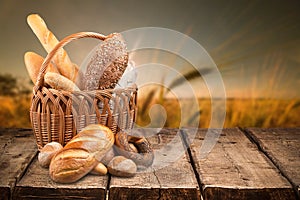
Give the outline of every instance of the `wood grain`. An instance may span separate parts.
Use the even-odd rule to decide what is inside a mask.
[[[285,199],[297,199],[297,192],[299,192],[300,146],[300,128],[277,128],[271,129],[249,128],[244,132],[237,128],[231,129],[224,129],[211,152],[206,157],[201,158],[200,149],[203,144],[207,129],[199,129],[194,140],[193,135],[193,129],[185,129],[180,133],[175,129],[164,129],[160,131],[156,129],[139,129],[134,132],[148,137],[155,151],[156,159],[152,167],[147,170],[143,170],[132,178],[111,177],[110,182],[108,176],[99,176],[89,175],[74,184],[57,184],[50,180],[47,169],[40,167],[36,159],[37,150],[33,134],[30,129],[0,129],[0,199],[103,199],[107,197],[112,200],[117,199],[200,199],[200,192],[204,199]],[[186,152],[180,136],[184,136],[185,144],[191,142],[190,149]]]
[[[133,178],[121,178],[112,176],[109,188],[109,200],[130,199],[200,199],[200,193],[198,185],[187,155],[183,146],[178,129],[163,129],[156,135],[156,129],[142,129],[136,130],[139,134],[149,136],[148,138],[155,152],[155,160],[151,168],[136,174]],[[161,168],[162,164],[166,167]],[[177,147],[174,149],[170,148],[172,147]],[[160,150],[164,147],[164,151]]]
[[[85,175],[85,177],[74,183],[68,184],[62,184],[56,183],[51,180],[49,176],[49,169],[41,167],[38,162],[36,158],[35,158],[32,164],[31,164],[23,178],[19,181],[15,188],[13,196],[14,199],[52,199],[104,199],[106,195],[106,189],[108,178],[108,176]]]
[[[200,160],[200,148],[203,144],[205,135],[207,130],[201,128],[198,132],[190,147],[195,167],[200,179],[202,193],[205,200],[218,199],[235,199],[239,200],[248,199],[296,199],[291,185],[280,173],[268,158],[263,153],[258,150],[257,146],[250,141],[239,129],[235,128],[233,129],[224,129],[211,152],[205,157]],[[186,133],[186,138],[188,138],[188,130]]]
[[[37,148],[35,142],[32,131],[29,129],[5,129],[1,128],[0,131],[0,192],[0,199],[10,199],[13,190],[16,183],[22,176],[25,172],[26,169],[37,152]]]
[[[300,188],[300,128],[273,128],[267,129],[251,128],[247,128],[246,131],[254,141],[258,144],[261,149],[273,162],[288,179],[293,185],[298,194],[297,194],[299,198],[300,194],[299,195]]]

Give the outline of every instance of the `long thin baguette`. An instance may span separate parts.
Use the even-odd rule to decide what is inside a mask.
[[[33,52],[26,52],[24,56],[24,59],[25,65],[27,69],[29,75],[31,79],[34,84],[36,83],[37,77],[40,71],[40,68],[44,60],[45,59],[41,56]],[[46,72],[52,72],[58,74],[59,74],[58,70],[57,69],[54,65],[50,64],[46,70]]]
[[[46,24],[42,18],[37,14],[32,14],[27,17],[27,21],[32,30],[35,34],[43,46],[45,50],[49,53],[57,44],[59,42],[58,40],[52,32],[48,29]],[[78,67],[74,64],[71,61],[66,51],[62,48],[56,53],[56,54],[53,59],[53,60],[57,66],[58,70],[62,75],[71,80],[75,82],[77,75],[78,71]]]
[[[69,92],[76,91],[80,91],[80,90],[76,85],[75,83],[63,76],[56,73],[51,72],[47,72],[44,77],[44,79],[45,83],[55,89],[60,90],[71,91]]]

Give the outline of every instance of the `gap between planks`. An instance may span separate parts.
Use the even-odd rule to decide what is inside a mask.
[[[190,162],[190,164],[192,168],[199,187],[201,195],[203,194],[203,188],[201,183],[200,176],[197,171],[196,168],[195,161],[193,158],[192,153],[190,147],[191,141],[190,143],[189,139],[186,134],[186,130],[184,129],[180,129],[180,136],[182,141],[186,148],[187,152],[187,158]],[[250,142],[255,144],[259,150],[260,151],[274,164],[280,172],[290,183],[293,187],[294,191],[295,190],[294,186],[291,181],[284,172],[281,168],[268,154],[261,146],[259,142],[255,140],[252,136],[248,131],[241,128],[239,128],[242,133],[250,140]],[[109,199],[109,189],[111,181],[111,176],[109,175],[108,179],[105,193],[106,195],[105,199]],[[32,158],[29,163],[23,171],[24,172],[20,175],[19,180],[21,180],[28,168],[32,163],[35,157],[36,157],[37,151],[35,154]],[[14,182],[17,183],[18,181]]]
[[[186,146],[187,146],[189,158],[191,162],[192,168],[193,166],[194,173],[196,177],[201,193],[201,195],[204,195],[205,193],[203,186],[205,186],[202,180],[201,176],[198,172],[199,168],[198,163],[198,161],[196,157],[194,159],[192,148],[190,145],[193,144],[192,138],[189,137],[191,136],[185,133],[189,133],[189,130],[191,129],[181,130],[181,134]],[[249,138],[244,131],[237,128],[234,130],[240,130],[241,135],[244,135],[245,139],[248,140],[249,144],[252,143],[255,147],[258,145],[253,144],[253,141],[249,140]],[[291,194],[293,194],[293,190],[292,186],[288,180],[286,178],[286,184],[289,184],[290,186]],[[271,163],[272,163],[269,157],[268,156],[267,157],[265,152],[261,152],[262,155],[266,156],[265,158]],[[275,170],[276,168],[279,174],[281,170],[278,170],[273,164]],[[256,151],[259,152],[258,148]],[[285,178],[284,176],[281,177]],[[203,196],[202,198],[204,198]]]
[[[200,194],[199,185],[196,179],[195,174],[189,161],[190,157],[185,150],[179,160],[178,160],[166,168],[159,168],[158,166],[160,159],[167,158],[166,164],[172,161],[167,157],[171,152],[169,148],[166,148],[165,154],[161,152],[156,152],[157,159],[158,163],[154,162],[153,168],[148,173],[142,174],[144,173],[138,174],[124,183],[124,180],[117,177],[112,177],[109,188],[109,199],[124,199],[124,197],[131,198],[137,198],[138,193],[143,194],[139,198],[162,199],[166,199],[166,197],[174,199],[199,199],[201,198]],[[142,129],[142,136],[152,136],[148,138],[154,149],[158,150],[159,149],[166,146],[161,145],[170,145],[170,143],[175,138],[178,143],[175,149],[179,151],[183,150],[185,146],[181,137],[181,133],[179,129],[163,129],[154,136],[151,129]],[[170,173],[174,173],[173,177],[177,177],[175,178],[171,178]],[[141,185],[137,186],[132,183],[141,183]],[[179,178],[184,174],[186,174],[185,178]],[[179,168],[183,170],[186,173],[180,172]],[[177,182],[173,181],[178,178]],[[175,137],[177,132],[177,138]],[[165,182],[172,180],[171,182]]]
[[[258,138],[253,134],[252,134],[250,130],[246,128],[246,129],[239,127],[239,128],[252,143],[256,145],[259,151],[262,152],[279,171],[283,177],[285,177],[287,180],[292,186],[294,192],[297,199],[300,200],[300,197],[298,191],[298,185],[295,184],[292,180],[286,173],[277,161],[272,158],[268,152],[263,148],[261,143],[260,143]]]
[[[201,183],[200,176],[196,169],[196,166],[195,161],[192,155],[192,153],[190,147],[191,142],[187,136],[187,134],[185,130],[184,129],[180,129],[180,136],[183,143],[187,151],[188,159],[189,160],[193,170],[195,177],[197,181],[200,192],[201,198],[201,200],[203,199],[202,193],[203,195],[203,188]]]

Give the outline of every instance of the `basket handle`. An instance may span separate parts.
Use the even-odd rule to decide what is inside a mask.
[[[99,39],[104,41],[104,40],[113,36],[115,34],[113,33],[107,36],[103,35],[99,33],[91,32],[79,32],[70,35],[61,40],[48,54],[44,60],[40,69],[37,79],[36,83],[33,90],[34,94],[43,86],[43,84],[45,72],[52,59],[58,50],[63,47],[67,44],[74,40],[80,39],[83,38],[94,38]]]

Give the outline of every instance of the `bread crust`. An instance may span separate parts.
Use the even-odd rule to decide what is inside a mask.
[[[105,165],[100,162],[91,170],[91,171],[90,173],[94,175],[98,175],[101,176],[106,175],[108,171]]]
[[[46,85],[48,85],[52,88],[59,90],[70,91],[68,92],[76,91],[80,91],[76,84],[67,78],[59,74],[51,72],[47,72],[44,77],[44,81]]]
[[[57,142],[51,142],[47,144],[41,149],[41,150],[38,155],[38,159],[39,163],[42,167],[49,167],[52,157],[59,151],[64,147],[59,143]]]
[[[24,62],[29,75],[33,83],[35,84],[37,80],[38,75],[40,71],[41,66],[44,60],[44,58],[38,54],[34,52],[26,52],[24,55]],[[53,65],[50,63],[46,70],[46,72],[52,72],[58,74],[59,74],[59,72],[57,68]]]
[[[55,35],[49,30],[44,20],[37,14],[32,14],[27,17],[27,22],[41,43],[44,48],[47,52],[48,53],[52,51],[52,50],[59,42]],[[70,59],[66,51],[62,48],[58,50],[53,58],[53,62],[56,64],[57,68],[61,75],[62,75],[74,82],[76,82],[75,81],[77,77],[78,69],[77,65],[73,64]]]
[[[95,160],[94,156],[84,149],[80,148],[75,148],[71,149],[63,149],[56,154],[52,159],[50,164],[49,171],[50,176],[53,181],[61,183],[69,183],[76,182],[87,174],[97,165],[97,161]]]
[[[111,149],[114,142],[114,134],[110,129],[105,126],[101,125],[89,125],[80,132],[80,133],[75,136],[65,145],[63,149],[55,154],[51,161],[49,169],[50,176],[55,182],[64,183],[71,183],[76,181],[80,179],[96,167],[107,152]],[[104,168],[100,165],[95,170],[101,173],[104,173]]]

